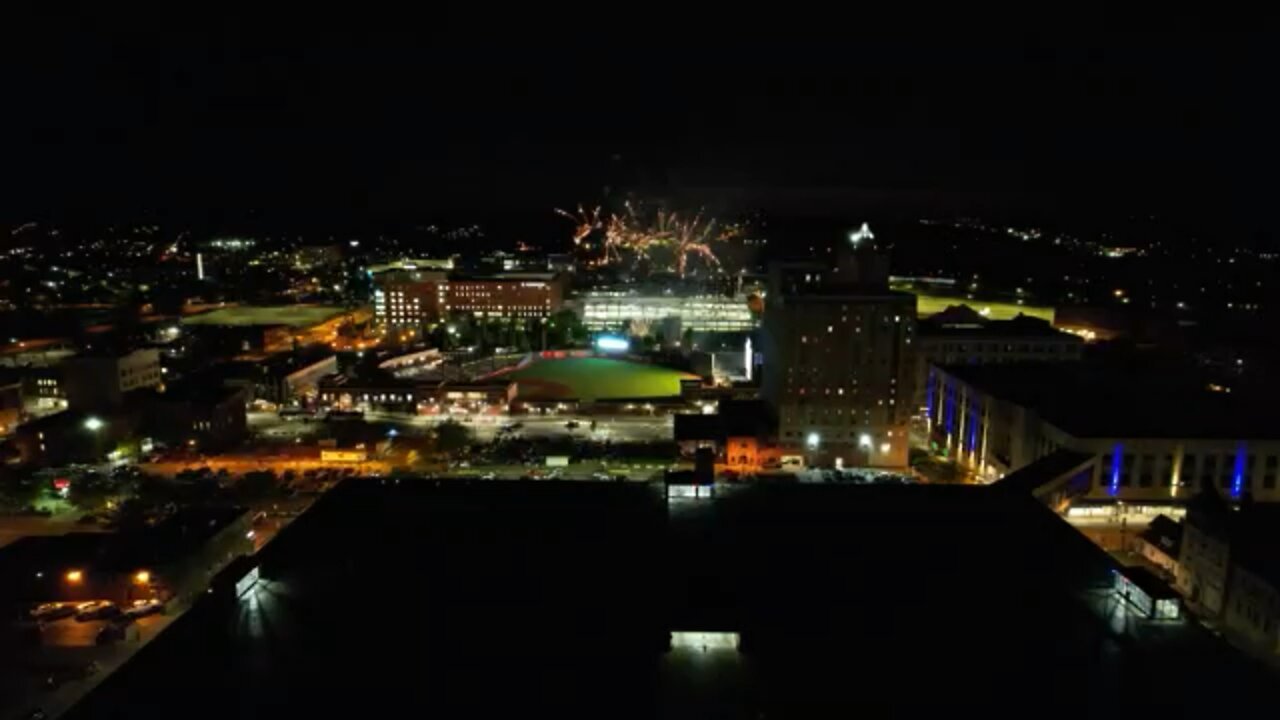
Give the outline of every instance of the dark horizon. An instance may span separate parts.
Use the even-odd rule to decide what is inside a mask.
[[[18,35],[9,50],[11,112],[5,114],[4,221],[76,216],[118,220],[163,216],[193,219],[260,214],[285,218],[411,222],[432,216],[531,213],[630,191],[679,203],[819,217],[861,206],[917,212],[1100,216],[1155,213],[1252,230],[1264,229],[1277,145],[1270,132],[1275,102],[1264,92],[1269,48],[1262,33],[1224,34],[1189,28],[1166,32],[1038,35],[958,32],[880,33],[871,28],[844,39],[779,30],[706,33],[687,46],[662,33],[627,43],[600,31],[543,21],[518,32],[445,21],[425,33],[272,34],[215,24],[201,31],[103,30],[88,22],[65,22]]]

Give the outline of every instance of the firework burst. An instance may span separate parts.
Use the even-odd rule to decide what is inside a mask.
[[[715,220],[707,217],[700,210],[689,220],[674,211],[657,210],[651,217],[643,213],[628,201],[622,213],[614,213],[604,220],[599,207],[588,213],[581,204],[576,214],[557,209],[557,213],[575,222],[574,243],[579,245],[594,232],[603,231],[603,261],[621,260],[624,252],[637,259],[654,260],[653,251],[660,249],[669,250],[674,258],[674,269],[682,278],[686,273],[690,257],[699,257],[709,266],[719,267],[720,263],[712,248],[713,243],[727,240],[741,233],[736,226],[719,227]]]
[[[573,239],[575,245],[580,245],[582,241],[588,237],[594,232],[603,228],[603,223],[601,219],[601,209],[598,205],[591,212],[587,212],[584,206],[579,203],[576,214],[558,208],[554,209],[556,213],[576,223]]]

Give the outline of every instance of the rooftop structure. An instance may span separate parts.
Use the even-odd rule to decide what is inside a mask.
[[[227,717],[242,708],[286,705],[302,715],[353,706],[370,715],[397,714],[408,704],[439,716],[667,717],[852,715],[873,708],[901,716],[936,715],[940,707],[978,709],[1001,716],[1025,712],[1027,696],[1017,690],[1064,678],[1053,702],[1062,713],[1213,712],[1270,698],[1271,678],[1195,623],[1154,623],[1114,597],[1111,558],[1043,508],[982,489],[935,486],[759,486],[668,509],[656,488],[631,484],[345,481],[259,554],[260,580],[240,596],[229,586],[205,597],[68,717],[96,717],[127,702],[137,720],[172,716],[172,707],[201,698],[185,712],[195,718]],[[367,614],[351,611],[369,600],[369,578],[395,578],[396,591],[415,598],[413,617],[390,632],[373,632]],[[929,677],[927,692],[921,692],[921,648],[947,672]],[[370,658],[399,657],[411,647],[414,662],[370,662]],[[1111,608],[1111,615],[1094,614],[1091,598]]]
[[[1139,373],[1080,362],[1000,365],[953,365],[931,368],[926,393],[926,417],[935,443],[982,477],[993,478],[1022,469],[1063,449],[1093,455],[1087,494],[1096,499],[1127,500],[1186,500],[1204,488],[1238,500],[1250,491],[1259,500],[1280,501],[1280,432],[1272,422],[1268,398],[1214,392],[1183,376],[1151,371]]]
[[[1093,364],[1039,363],[1035,364],[986,366],[950,365],[944,369],[950,377],[1014,403],[1034,410],[1040,417],[1063,430],[1082,437],[1136,437],[1257,438],[1280,439],[1280,427],[1271,421],[1272,409],[1265,399],[1212,391],[1186,377],[1111,369]]]
[[[992,320],[966,306],[953,306],[918,323],[918,349],[916,355],[916,406],[923,406],[930,364],[961,364],[982,365],[1033,362],[1059,362],[1080,360],[1084,344],[1080,337],[1054,329],[1048,321],[1037,317],[1020,314],[1009,320]]]

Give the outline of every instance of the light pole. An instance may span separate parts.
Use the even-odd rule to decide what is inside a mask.
[[[105,422],[100,418],[96,416],[88,416],[84,422],[84,428],[92,434],[94,446],[94,462],[96,463],[100,458],[102,454],[101,449],[101,436],[100,432],[105,426]]]

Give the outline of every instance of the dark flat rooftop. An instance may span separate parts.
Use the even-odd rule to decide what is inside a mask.
[[[1111,369],[1088,363],[1030,363],[989,365],[948,365],[943,370],[969,385],[1032,410],[1059,428],[1078,437],[1120,438],[1176,438],[1269,439],[1280,438],[1280,424],[1274,423],[1271,399],[1251,394],[1212,392],[1187,375],[1157,372],[1143,373]]]
[[[382,717],[709,717],[776,718],[929,715],[970,707],[1023,716],[1030,703],[1085,717],[1131,715],[1134,709],[1213,707],[1256,698],[1264,685],[1238,658],[1193,624],[1183,642],[1151,651],[1112,634],[1074,598],[1077,591],[1110,585],[1110,559],[1061,520],[1025,499],[974,487],[777,485],[750,487],[716,501],[666,507],[653,487],[628,484],[358,480],[343,483],[279,536],[261,556],[263,582],[240,601],[211,594],[68,716],[73,718]],[[672,630],[741,632],[742,653],[664,648]]]
[[[918,321],[918,331],[921,336],[940,337],[955,337],[959,339],[984,339],[1057,338],[1067,342],[1083,343],[1083,340],[1073,335],[1057,330],[1048,322],[1040,318],[1029,316],[1021,316],[1005,320],[990,320],[980,317],[979,321],[971,323],[953,324],[938,314]]]

